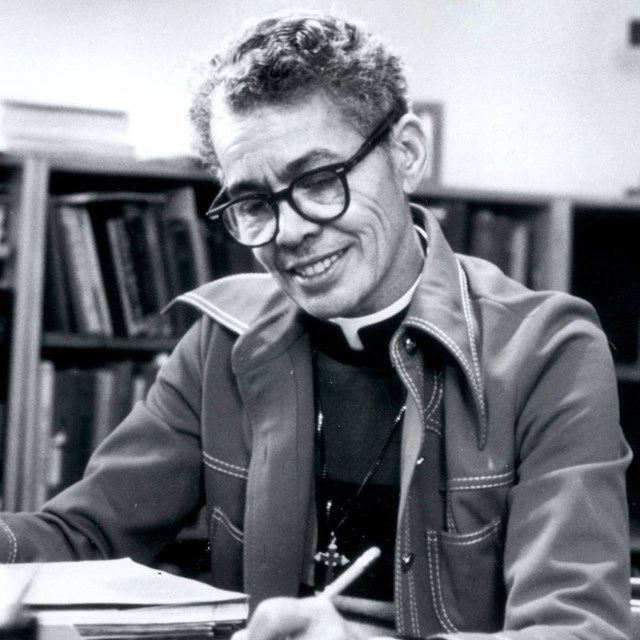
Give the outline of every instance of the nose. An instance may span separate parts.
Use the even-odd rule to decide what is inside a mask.
[[[286,201],[279,202],[279,217],[278,232],[275,239],[277,245],[288,248],[294,248],[300,245],[307,237],[316,235],[320,233],[322,225],[304,218]]]

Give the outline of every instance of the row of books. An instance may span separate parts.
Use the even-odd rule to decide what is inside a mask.
[[[172,298],[210,279],[212,275],[204,221],[197,216],[195,195],[191,186],[160,193],[82,193],[52,198],[48,226],[43,327],[47,331],[121,337],[181,335],[194,318],[186,308],[177,307],[168,315],[160,313]]]
[[[530,219],[526,216],[512,211],[497,210],[487,207],[470,208],[466,203],[452,203],[445,205],[431,207],[454,251],[483,258],[495,264],[511,277],[524,284],[530,284],[530,279],[532,232]]]
[[[31,465],[34,482],[27,490],[31,493],[23,499],[33,508],[38,508],[48,499],[81,478],[90,455],[104,439],[126,416],[136,402],[144,398],[166,354],[160,353],[149,362],[137,362],[128,358],[92,367],[63,367],[50,360],[41,360],[39,367],[39,397],[37,431],[25,446],[25,464]]]

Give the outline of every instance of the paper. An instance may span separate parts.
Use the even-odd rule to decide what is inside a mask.
[[[36,615],[41,625],[88,625],[94,626],[101,625],[179,625],[205,623],[218,623],[241,622],[246,620],[248,613],[248,607],[246,603],[235,602],[231,603],[188,605],[177,607],[153,606],[128,608],[124,609],[76,609],[66,608],[42,610],[36,610]]]
[[[210,604],[237,601],[246,601],[246,595],[239,592],[222,590],[195,580],[180,577],[144,566],[127,558],[118,560],[62,562],[29,564],[0,565],[0,575],[6,574],[5,583],[10,584],[21,584],[36,570],[35,576],[23,599],[25,605],[38,608],[60,607],[131,606]]]

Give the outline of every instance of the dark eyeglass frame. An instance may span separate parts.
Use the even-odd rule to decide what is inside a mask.
[[[381,143],[401,114],[394,108],[365,140],[358,150],[347,160],[318,167],[305,171],[299,175],[284,189],[271,193],[253,193],[233,199],[222,204],[217,203],[228,195],[224,188],[216,197],[205,215],[208,220],[221,220],[225,230],[235,242],[244,246],[254,248],[266,245],[277,236],[279,229],[279,210],[278,203],[284,199],[302,218],[316,223],[325,224],[336,220],[346,212],[350,203],[350,193],[347,178],[348,173],[371,153]],[[304,212],[296,203],[292,195],[296,185],[312,176],[332,171],[342,183],[345,197],[344,206],[340,212],[329,217],[317,217]],[[269,239],[259,243],[251,244],[240,241],[225,224],[224,210],[239,203],[251,200],[260,200],[272,209],[275,219],[275,224],[273,233]]]

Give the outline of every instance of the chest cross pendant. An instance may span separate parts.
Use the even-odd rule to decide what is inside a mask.
[[[326,551],[317,553],[314,557],[316,561],[321,562],[327,567],[325,577],[325,587],[329,585],[333,580],[336,569],[349,563],[349,559],[345,556],[339,553],[337,546],[335,533],[331,533],[330,541]]]

